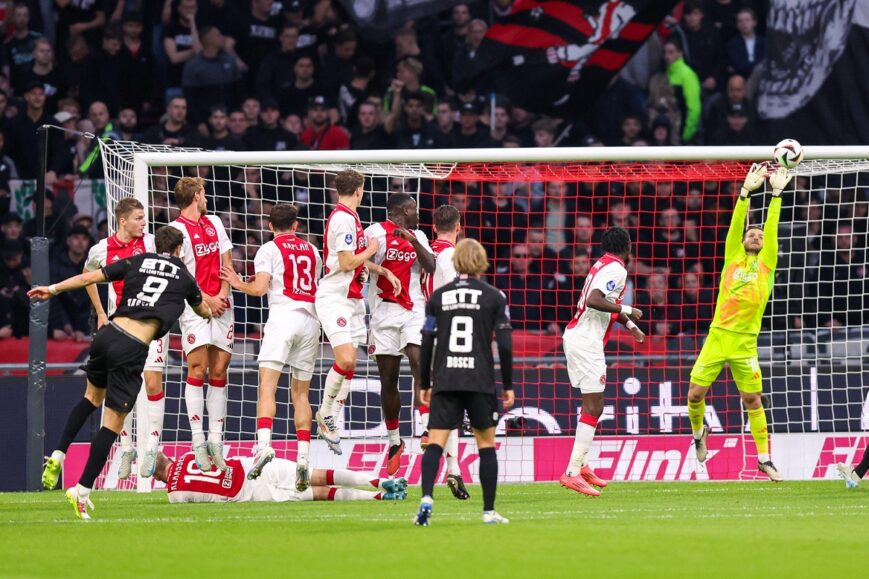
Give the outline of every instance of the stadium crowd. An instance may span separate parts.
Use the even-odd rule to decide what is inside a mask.
[[[44,3],[31,0],[5,3],[0,88],[0,215],[3,259],[0,268],[0,338],[27,335],[29,270],[27,240],[36,233],[36,224],[11,211],[10,180],[36,178],[36,128],[47,123],[112,139],[219,150],[372,149],[575,146],[746,145],[766,143],[757,130],[754,99],[765,53],[765,1],[686,0],[630,60],[585,119],[553,118],[526,110],[502,96],[486,94],[484,79],[469,85],[458,73],[478,49],[492,20],[489,2],[460,3],[436,17],[408,23],[393,33],[391,43],[373,43],[360,34],[336,0],[168,0],[164,2],[56,0],[49,13],[39,10]],[[671,341],[704,333],[713,313],[713,287],[738,182],[615,182],[604,188],[588,183],[429,183],[393,178],[381,190],[419,192],[424,218],[439,203],[452,202],[462,213],[467,233],[482,240],[493,258],[492,282],[507,294],[516,327],[532,333],[558,335],[573,313],[577,292],[599,251],[599,237],[608,225],[628,227],[637,245],[627,300],[647,311],[645,332]],[[866,323],[868,188],[798,179],[798,198],[785,202],[783,246],[771,323],[780,330]],[[96,141],[74,132],[53,132],[48,153],[46,232],[52,240],[51,282],[80,272],[90,244],[107,235],[107,222],[78,212],[72,199],[78,179],[102,179],[103,169]],[[86,341],[90,335],[88,298],[82,290],[52,301],[50,339]],[[267,177],[254,171],[240,179],[246,189],[220,198],[258,200],[262,214],[269,202],[282,200],[277,188],[271,199],[265,194]],[[249,246],[248,259],[262,241],[246,217],[226,218],[235,243]],[[314,242],[332,201],[325,193],[323,200],[302,209]],[[164,207],[152,208],[151,222],[160,224],[174,218],[168,193]],[[239,314],[240,331],[258,322]],[[374,207],[385,207],[385,194],[370,201]],[[361,218],[383,219],[377,208]],[[251,206],[243,202],[234,212],[241,215]],[[833,295],[849,295],[847,305]]]

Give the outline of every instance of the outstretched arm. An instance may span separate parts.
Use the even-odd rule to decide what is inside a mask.
[[[733,213],[725,244],[725,262],[739,257],[740,253],[744,251],[742,242],[749,205],[748,197],[751,192],[757,189],[763,184],[766,172],[766,168],[762,164],[754,163],[747,174]]]
[[[83,288],[96,283],[100,283],[106,281],[105,275],[102,269],[80,274],[67,279],[61,282],[47,286],[37,286],[30,290],[27,294],[30,299],[34,299],[47,300],[54,296],[67,291],[72,291]]]
[[[780,167],[777,171],[772,174],[769,179],[773,189],[773,198],[768,209],[766,220],[764,226],[764,243],[763,248],[759,254],[760,259],[771,269],[775,269],[777,264],[778,252],[778,228],[782,204],[781,193],[790,181],[791,177],[788,173],[786,168]]]

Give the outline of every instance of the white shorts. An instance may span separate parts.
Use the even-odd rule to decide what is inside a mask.
[[[189,305],[187,305],[179,321],[182,335],[182,348],[185,355],[202,346],[211,345],[231,353],[233,349],[234,327],[234,311],[231,303],[222,316],[206,320],[195,313]]]
[[[234,500],[240,502],[250,501],[259,502],[279,502],[313,500],[313,491],[311,486],[302,493],[296,491],[296,463],[288,460],[275,458],[263,468],[262,475],[253,481],[245,479],[242,489]],[[253,463],[253,458],[246,458],[241,461],[245,472],[249,471]],[[244,472],[239,475],[245,476]]]
[[[152,371],[163,372],[166,365],[168,354],[169,339],[168,335],[161,338],[154,340],[150,343],[148,355],[144,368],[145,371]]]
[[[269,318],[265,327],[258,360],[260,366],[282,371],[284,366],[289,366],[291,375],[300,380],[310,380],[312,375],[320,344],[320,324],[316,317],[304,310],[294,309],[272,309],[269,313]]]
[[[371,316],[370,327],[369,355],[400,356],[408,344],[421,345],[421,333],[425,318],[423,312],[415,310],[408,310],[397,303],[384,301],[379,303]]]
[[[321,299],[318,295],[315,303],[317,315],[330,344],[334,348],[346,344],[351,344],[355,347],[365,342],[367,334],[365,323],[365,306],[363,300],[359,299],[325,297]]]
[[[602,345],[598,340],[593,343],[588,340],[581,338],[575,330],[566,330],[563,336],[563,346],[567,361],[568,373],[571,385],[575,388],[579,388],[582,393],[603,393],[606,385],[606,365]]]

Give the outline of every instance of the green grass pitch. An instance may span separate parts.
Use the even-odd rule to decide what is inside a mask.
[[[869,539],[869,489],[847,490],[840,481],[769,483],[614,483],[597,499],[583,497],[553,484],[501,485],[497,510],[512,520],[507,526],[486,526],[480,522],[480,487],[471,486],[472,501],[456,502],[445,487],[438,487],[432,524],[429,528],[414,527],[411,521],[420,495],[416,488],[405,502],[344,502],[169,505],[163,492],[146,495],[118,492],[95,492],[95,519],[87,524],[76,519],[62,492],[0,494],[0,577],[219,577],[357,578],[544,577],[675,577],[708,578],[865,576]]]

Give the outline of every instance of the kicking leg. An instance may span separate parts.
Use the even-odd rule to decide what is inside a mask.
[[[107,407],[104,410],[102,427],[93,440],[85,467],[77,486],[68,490],[66,494],[68,499],[73,506],[78,517],[86,520],[90,519],[88,508],[92,509],[93,505],[90,501],[89,496],[95,481],[104,467],[111,449],[122,427],[126,413],[121,413]]]

